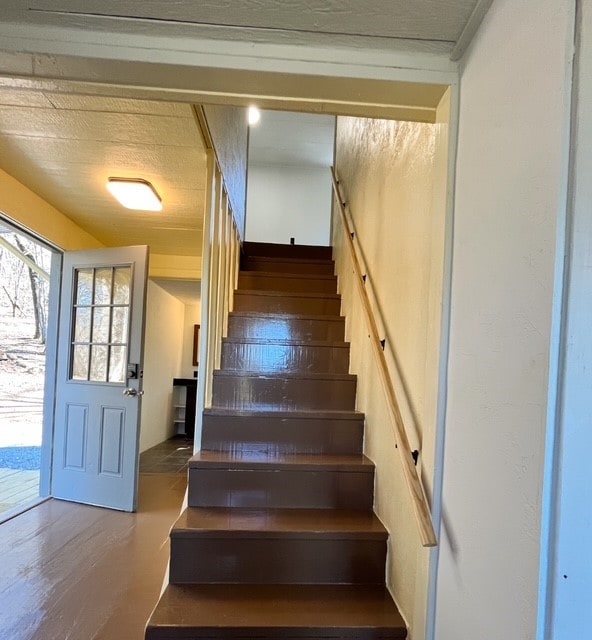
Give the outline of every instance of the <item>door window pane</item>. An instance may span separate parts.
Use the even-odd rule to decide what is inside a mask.
[[[111,303],[111,294],[112,272],[112,268],[101,268],[95,270],[95,277],[94,304],[99,305],[106,305]]]
[[[81,381],[125,383],[126,377],[131,291],[131,266],[113,267],[102,267],[78,269],[75,274],[75,299],[72,314],[73,321],[71,351],[71,379]]]
[[[131,267],[118,267],[114,269],[113,304],[129,305],[130,299],[131,277]]]
[[[109,343],[110,313],[110,307],[95,307],[93,310],[93,322],[92,343]]]
[[[86,305],[91,304],[93,292],[93,269],[77,269],[76,288],[76,304],[81,305]]]
[[[112,331],[111,342],[116,344],[119,343],[123,344],[127,343],[128,333],[129,307],[113,307]]]
[[[109,382],[125,382],[126,352],[126,348],[123,346],[110,346],[109,371]]]
[[[74,341],[77,342],[83,342],[90,343],[90,327],[91,309],[88,307],[78,307],[76,310],[75,322]]]
[[[89,345],[75,345],[73,351],[72,379],[77,380],[88,380],[89,350]]]
[[[91,348],[90,373],[89,377],[91,381],[96,381],[103,382],[107,381],[107,370],[108,346],[101,346],[93,345]]]

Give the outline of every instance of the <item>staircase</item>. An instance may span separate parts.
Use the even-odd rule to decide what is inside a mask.
[[[219,638],[276,640],[280,638],[382,640],[406,637],[406,628],[384,584],[387,532],[373,513],[374,466],[362,453],[364,415],[355,411],[356,377],[349,374],[349,345],[344,342],[344,328],[330,248],[245,243],[238,288],[229,320],[228,337],[223,340],[221,370],[214,372],[213,407],[203,413],[202,451],[189,460],[189,506],[171,529],[170,581],[147,626],[146,640],[209,639]]]

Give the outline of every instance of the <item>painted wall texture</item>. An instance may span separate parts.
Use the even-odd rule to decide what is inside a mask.
[[[140,452],[150,448],[174,435],[173,420],[173,378],[180,375],[181,370],[185,313],[185,305],[149,279],[147,292],[143,389],[145,393],[142,400],[140,439]]]
[[[368,277],[367,284],[387,342],[386,353],[390,371],[398,391],[412,446],[422,451],[421,466],[429,488],[433,472],[433,442],[435,435],[442,284],[446,185],[447,125],[349,118],[339,117],[337,123],[336,170],[354,223],[357,241],[362,253]],[[351,264],[343,238],[343,231],[334,212],[333,239],[348,338],[352,343],[350,371],[359,374],[357,408],[366,413],[365,453],[377,464],[375,508],[390,533],[387,581],[406,621],[412,626],[411,637],[422,638],[425,619],[429,552],[421,547],[409,497],[404,481],[383,391],[368,335],[358,293],[352,289]]]
[[[49,242],[64,250],[77,250],[99,248],[104,245],[48,203],[4,171],[0,169],[0,212],[12,220]]]
[[[488,639],[499,628],[507,640],[528,640],[536,637],[543,468],[547,423],[550,350],[555,283],[556,247],[559,211],[565,208],[564,188],[569,94],[569,68],[573,4],[567,0],[496,0],[462,64],[454,234],[450,349],[443,496],[444,522],[439,560],[436,635],[437,640]]]
[[[248,179],[246,240],[288,244],[291,237],[295,238],[295,244],[330,245],[331,184],[330,169],[320,167],[249,165]]]
[[[248,128],[245,108],[214,105],[205,105],[204,110],[226,187],[240,235],[244,239],[245,225],[246,187],[248,138]]]

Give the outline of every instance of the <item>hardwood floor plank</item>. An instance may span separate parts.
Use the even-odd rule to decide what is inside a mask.
[[[0,526],[0,547],[3,551],[0,575],[0,637],[16,640],[139,640],[143,637],[145,623],[159,596],[168,558],[168,530],[179,514],[187,480],[180,475],[140,475],[138,513],[130,514],[51,499]]]

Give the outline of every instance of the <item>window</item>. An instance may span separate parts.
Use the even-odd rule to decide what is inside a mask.
[[[130,266],[83,268],[75,270],[75,296],[72,325],[72,343],[70,362],[70,379],[77,381],[124,383],[126,379],[126,369],[129,329],[131,270]]]

